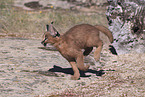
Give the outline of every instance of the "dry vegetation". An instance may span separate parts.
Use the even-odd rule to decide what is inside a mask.
[[[14,37],[33,38],[41,38],[42,33],[45,29],[45,24],[47,24],[53,21],[55,22],[55,26],[61,34],[62,33],[63,33],[71,27],[77,24],[83,23],[96,24],[103,24],[104,26],[104,23],[107,24],[106,22],[105,13],[104,13],[101,15],[100,15],[93,13],[84,13],[75,11],[65,10],[44,10],[46,11],[42,10],[29,11],[23,10],[19,8],[13,7],[12,4],[13,2],[10,0],[1,0],[0,3],[0,15],[1,13],[0,20],[0,37],[6,37],[6,36],[10,37]]]

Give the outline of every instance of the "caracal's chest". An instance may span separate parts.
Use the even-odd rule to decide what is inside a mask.
[[[63,57],[67,59],[69,61],[74,61],[77,56],[78,52],[78,51],[75,47],[71,45],[66,43],[67,42],[63,42],[59,43],[56,47]]]

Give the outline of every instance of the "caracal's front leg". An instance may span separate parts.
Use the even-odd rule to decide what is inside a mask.
[[[73,80],[78,80],[80,76],[80,74],[78,68],[76,64],[76,62],[69,62],[72,67],[72,68],[74,72],[74,75],[70,78]]]
[[[84,62],[84,55],[81,53],[79,53],[76,60],[77,64],[77,66],[80,70],[84,71],[89,70],[87,69],[91,66],[90,65],[86,65],[85,67]]]

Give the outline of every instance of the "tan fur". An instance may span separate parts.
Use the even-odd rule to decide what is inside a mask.
[[[84,71],[88,70],[88,69],[90,65],[84,65],[84,56],[90,55],[89,54],[93,49],[93,47],[97,47],[96,51],[94,53],[94,57],[96,61],[98,61],[100,57],[100,55],[102,48],[102,41],[99,37],[99,31],[100,31],[106,34],[111,42],[113,42],[113,37],[111,33],[106,27],[98,25],[93,26],[88,24],[81,24],[73,27],[69,30],[63,35],[59,37],[53,37],[50,33],[49,31],[45,33],[45,40],[42,41],[42,44],[50,43],[50,44],[54,45],[64,58],[66,58],[72,67],[72,68],[74,72],[74,76],[73,74],[72,79],[76,80],[79,79],[80,76],[78,68],[79,69]],[[82,50],[83,49],[86,51],[82,52]]]
[[[107,28],[101,25],[95,25],[96,28],[102,32],[107,36],[108,36],[109,39],[112,44],[113,41],[113,37],[110,30]]]

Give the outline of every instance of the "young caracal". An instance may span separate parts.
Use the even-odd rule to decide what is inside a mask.
[[[102,41],[99,37],[99,33],[100,31],[104,33],[109,39],[111,43],[113,42],[113,38],[112,34],[106,27],[98,25],[93,26],[88,24],[83,24],[77,25],[68,30],[66,33],[60,36],[60,35],[57,31],[53,26],[52,23],[50,25],[46,25],[46,28],[47,30],[44,34],[44,40],[41,42],[45,47],[47,43],[49,43],[54,46],[56,47],[56,48],[60,53],[70,64],[71,65],[74,72],[74,74],[71,78],[71,79],[76,80],[78,80],[80,76],[79,70],[81,70],[86,71],[89,67],[91,65],[84,65],[84,56],[90,55],[89,54],[93,49],[93,47],[95,47],[97,48],[94,53],[94,57],[96,61],[98,61],[100,57],[100,53],[102,49],[102,45],[103,45]],[[82,49],[84,49],[84,52],[82,52]]]

